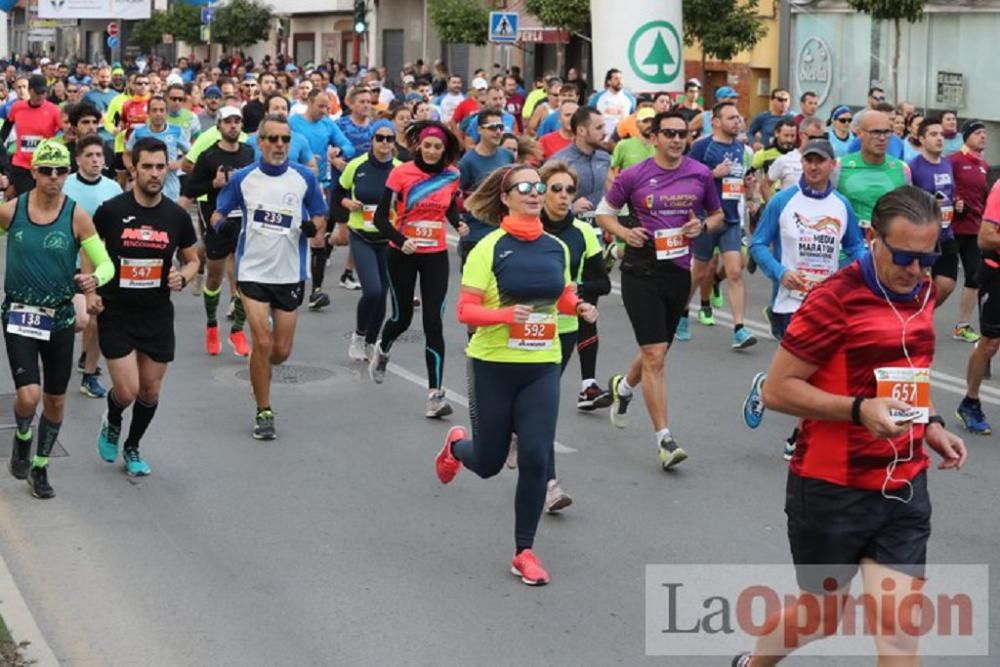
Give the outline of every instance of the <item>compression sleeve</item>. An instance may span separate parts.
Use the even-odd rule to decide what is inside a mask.
[[[107,252],[106,248],[98,235],[94,234],[81,242],[81,247],[89,260],[94,266],[93,275],[98,287],[105,285],[114,278],[115,273],[114,264]]]
[[[461,290],[457,306],[457,314],[459,322],[463,324],[477,327],[501,324],[514,324],[514,307],[509,307],[498,309],[487,308],[482,305],[484,295],[472,293],[466,290]]]

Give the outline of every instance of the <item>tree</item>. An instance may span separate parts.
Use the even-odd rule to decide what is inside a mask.
[[[725,62],[733,59],[737,54],[752,48],[767,34],[767,29],[758,13],[759,0],[683,0],[684,43],[688,46],[700,43],[702,52],[701,73],[701,80],[705,81],[707,56],[711,56],[716,60]]]
[[[212,41],[222,43],[228,48],[243,48],[267,39],[271,25],[272,15],[271,6],[265,4],[260,0],[232,0],[219,7],[211,24]]]
[[[177,40],[182,41],[190,45],[199,45],[203,43],[200,34],[201,21],[200,16],[200,7],[187,3],[176,3],[167,11],[157,10],[153,11],[150,18],[136,23],[129,36],[130,42],[136,44],[147,52],[162,42],[163,34],[170,34]]]
[[[151,14],[150,18],[138,22],[133,26],[129,35],[129,41],[137,45],[145,52],[149,52],[154,46],[162,42],[162,36],[164,32],[170,32],[164,27],[168,24],[167,17],[167,12],[160,10],[154,10]]]
[[[925,2],[921,0],[847,0],[852,9],[869,14],[873,20],[893,20],[895,33],[894,53],[892,63],[892,90],[894,99],[899,97],[898,78],[898,68],[900,56],[901,26],[900,20],[904,19],[911,24],[923,20]]]
[[[431,0],[428,4],[428,15],[433,23],[438,34],[443,42],[450,44],[464,44],[485,45],[488,40],[489,11],[475,2],[467,0]]]
[[[539,18],[543,25],[553,27],[570,32],[582,33],[588,31],[590,16],[590,0],[524,0],[523,6],[525,10]],[[563,71],[565,45],[560,43],[557,47],[556,56],[556,71]]]

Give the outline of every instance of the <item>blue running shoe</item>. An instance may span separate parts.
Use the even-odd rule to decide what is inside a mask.
[[[734,331],[733,337],[732,348],[739,350],[749,348],[757,343],[757,339],[744,327]]]
[[[691,338],[689,327],[689,320],[688,316],[684,316],[679,319],[674,338],[679,341],[689,341]]]
[[[147,476],[152,472],[147,463],[141,458],[137,447],[128,447],[123,450],[123,458],[125,465],[125,469],[128,475],[133,477],[140,476]]]
[[[979,401],[972,402],[967,399],[963,399],[963,401],[959,404],[956,415],[965,430],[973,434],[980,435],[989,435],[993,432],[990,425],[986,420]]]
[[[80,387],[80,392],[90,398],[99,399],[105,398],[108,390],[99,382],[97,373],[91,374],[84,373]]]
[[[749,428],[754,429],[758,428],[762,421],[765,411],[761,396],[762,387],[766,376],[766,372],[758,372],[754,378],[750,390],[743,403],[743,417],[746,424]]]
[[[118,445],[121,433],[121,427],[109,424],[107,417],[107,411],[102,417],[101,425],[101,429],[97,439],[97,447],[100,457],[107,462],[112,463],[116,460],[118,452]]]

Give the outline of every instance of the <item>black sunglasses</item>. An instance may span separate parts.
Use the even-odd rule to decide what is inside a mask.
[[[185,98],[183,96],[179,97],[172,96],[168,99],[170,99],[170,101],[176,101],[183,102]]]
[[[543,195],[547,190],[546,184],[540,181],[534,182],[529,182],[525,181],[513,185],[505,189],[508,193],[513,190],[517,190],[518,193],[522,195],[529,195],[534,190],[539,195]]]
[[[791,98],[787,97],[778,96],[773,98],[774,99],[781,102],[789,102]]]
[[[69,167],[62,166],[58,167],[52,166],[39,166],[35,168],[39,174],[46,176],[50,176],[54,175],[59,176],[63,176],[69,173],[70,169]]]
[[[854,119],[850,117],[844,118],[843,117],[835,119],[837,123],[845,124],[849,123]]]
[[[805,135],[808,140],[823,140],[827,138],[826,134],[807,134]]]
[[[263,138],[270,143],[276,143],[291,144],[291,135],[267,135],[263,137]]]
[[[879,235],[880,240],[891,253],[893,264],[902,267],[909,267],[914,261],[918,261],[921,268],[928,268],[933,266],[942,255],[940,241],[936,246],[934,251],[930,252],[920,252],[895,249],[888,243],[883,235]]]
[[[656,131],[668,138],[683,138],[687,136],[689,132],[688,130],[682,130],[666,128],[663,128]]]
[[[886,96],[874,96],[873,94],[872,99],[877,102],[884,102],[886,98],[884,97]]]
[[[377,142],[390,143],[394,141],[395,137],[392,135],[377,135],[377,134],[373,136],[373,142]]]
[[[548,189],[555,193],[561,193],[564,191],[569,195],[575,194],[577,190],[576,186],[572,185],[565,185],[557,183],[547,187]]]

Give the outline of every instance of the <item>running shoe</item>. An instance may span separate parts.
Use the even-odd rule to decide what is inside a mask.
[[[711,304],[715,309],[722,308],[724,304],[724,299],[721,290],[721,282],[716,278],[713,284],[711,292]]]
[[[381,340],[375,344],[375,349],[369,364],[369,374],[372,380],[377,384],[383,383],[385,379],[386,371],[389,360],[389,355],[383,352],[381,346]]]
[[[786,461],[790,461],[794,454],[796,447],[796,442],[794,436],[790,436],[784,441],[783,458]]]
[[[32,466],[27,480],[29,487],[30,485],[32,495],[36,498],[41,499],[49,499],[54,497],[55,493],[47,478],[47,465],[45,466]]]
[[[661,440],[659,448],[659,457],[663,470],[668,471],[688,458],[688,454],[680,447],[676,443],[672,436],[667,436]]]
[[[734,332],[733,337],[732,348],[739,350],[749,348],[757,343],[757,339],[744,327]]]
[[[218,356],[221,352],[221,342],[219,336],[218,325],[206,327],[206,341],[205,345],[207,354],[213,356]]]
[[[236,296],[230,298],[226,314],[226,319],[231,321],[235,319]]]
[[[352,332],[348,353],[349,358],[353,361],[362,361],[366,359],[365,341],[363,336]]]
[[[755,376],[752,382],[750,390],[743,403],[743,417],[746,424],[749,428],[754,429],[758,428],[762,421],[765,411],[761,396],[762,388],[766,376],[766,372],[759,372]]]
[[[322,308],[330,305],[331,301],[328,295],[324,292],[316,290],[310,293],[308,304],[309,310],[316,311]]]
[[[77,371],[81,373],[85,373],[85,365],[86,353],[82,352],[78,358],[77,367]],[[101,367],[99,365],[95,367],[94,375],[100,376],[103,372]]]
[[[965,430],[973,434],[980,435],[989,435],[993,432],[990,425],[986,420],[979,401],[974,402],[964,398],[957,408],[956,415]]]
[[[259,440],[274,440],[276,437],[275,420],[273,411],[266,409],[257,412],[255,419],[255,426],[252,433],[253,438]]]
[[[84,373],[80,387],[80,393],[91,398],[98,399],[104,398],[107,394],[107,390],[99,381],[96,373],[92,374]]]
[[[624,396],[619,394],[618,387],[624,376],[616,375],[609,380],[609,391],[612,397],[612,404],[610,412],[610,418],[613,425],[618,428],[625,428],[627,421],[626,417],[629,404],[632,399],[632,395]]]
[[[701,324],[705,326],[714,326],[715,321],[712,308],[710,306],[699,308],[698,315],[698,319]]]
[[[531,549],[526,549],[514,555],[512,562],[511,573],[519,577],[523,583],[532,586],[539,586],[546,585],[550,580],[549,576]]]
[[[17,437],[15,432],[9,464],[9,470],[12,476],[17,479],[23,480],[27,478],[31,465],[31,455],[32,439],[24,440]]]
[[[194,277],[190,284],[191,294],[196,297],[201,297],[203,294],[205,278],[205,274],[197,273]]]
[[[548,480],[544,509],[547,513],[552,514],[558,513],[559,511],[568,507],[572,504],[572,499],[560,486],[558,479]]]
[[[612,401],[610,393],[606,390],[599,387],[595,381],[588,385],[587,389],[580,392],[578,396],[577,409],[584,411],[592,411],[596,409],[605,408],[610,406]]]
[[[364,354],[363,361],[370,362],[374,355],[375,351],[375,345],[366,343],[364,345]]]
[[[449,429],[443,446],[436,457],[435,464],[437,475],[442,484],[447,484],[451,482],[461,469],[462,465],[460,461],[452,455],[452,445],[457,441],[468,438],[465,428],[458,426],[454,426]]]
[[[974,331],[970,324],[965,323],[954,326],[953,335],[953,339],[969,343],[977,343],[981,336]]]
[[[357,290],[361,288],[361,285],[355,278],[352,271],[345,271],[341,276],[339,280],[339,287],[349,290]]]
[[[453,408],[446,399],[444,390],[441,389],[428,396],[425,414],[426,418],[432,418],[437,419],[445,417],[453,413]]]
[[[240,330],[231,332],[228,338],[228,341],[236,356],[243,357],[248,357],[250,353],[250,347],[243,331]]]
[[[507,468],[513,470],[518,468],[518,436],[512,433],[507,457],[505,461],[505,465]]]
[[[141,457],[137,447],[127,447],[123,449],[123,459],[126,473],[131,477],[147,476],[151,474],[151,470],[147,463]]]
[[[689,341],[691,338],[689,327],[689,320],[688,316],[683,316],[678,321],[677,327],[675,331],[675,340],[682,341]]]
[[[97,440],[97,447],[100,457],[107,462],[112,463],[116,460],[118,453],[118,446],[121,434],[121,427],[112,425],[108,420],[108,415],[106,410],[101,421],[101,428]]]
[[[779,330],[779,322],[770,306],[768,306],[763,309],[763,314],[769,326],[770,333],[775,340],[781,340],[782,336]]]
[[[749,667],[751,663],[752,658],[752,654],[749,652],[744,652],[734,657],[731,663],[731,667]]]

